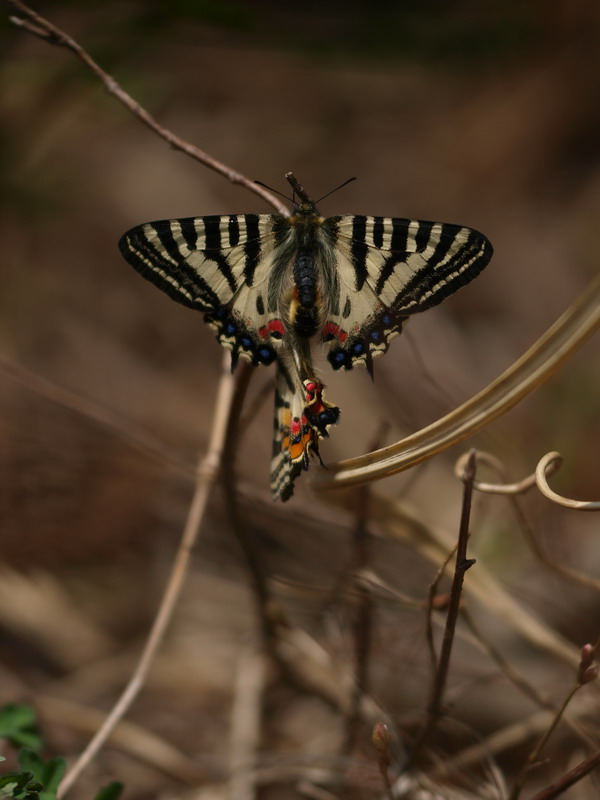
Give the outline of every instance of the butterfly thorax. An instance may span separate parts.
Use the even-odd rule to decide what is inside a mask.
[[[311,339],[322,326],[321,300],[322,294],[319,267],[322,261],[322,237],[321,226],[324,220],[318,213],[314,205],[308,203],[295,207],[293,215],[288,218],[294,243],[294,248],[292,268],[293,287],[286,316],[289,324],[300,339]]]

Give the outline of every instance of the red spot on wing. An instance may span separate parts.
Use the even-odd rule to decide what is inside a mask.
[[[322,335],[324,339],[329,339],[334,338],[343,343],[348,337],[348,333],[343,330],[335,323],[329,321],[325,323],[323,328]]]
[[[285,329],[282,321],[278,319],[274,319],[269,321],[266,325],[258,329],[258,334],[261,339],[266,339],[272,336],[275,338],[283,338],[285,333]]]

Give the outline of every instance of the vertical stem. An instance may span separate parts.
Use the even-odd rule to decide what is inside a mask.
[[[91,762],[110,736],[115,727],[126,713],[142,688],[157,651],[163,640],[187,575],[192,551],[198,536],[210,494],[218,475],[229,418],[229,411],[233,395],[234,381],[229,369],[230,355],[225,353],[217,396],[210,441],[207,453],[199,463],[197,481],[181,540],[157,614],[137,665],[127,685],[102,725],[90,741],[62,782],[58,793],[61,798],[67,793],[84,770]]]

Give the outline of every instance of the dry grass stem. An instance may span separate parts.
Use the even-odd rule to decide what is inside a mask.
[[[536,483],[541,493],[547,498],[553,502],[570,509],[582,511],[600,511],[600,501],[580,501],[562,496],[552,490],[547,483],[547,473],[548,469],[555,465],[559,467],[562,463],[562,456],[557,452],[550,452],[541,459],[538,464],[535,473],[535,477]]]
[[[500,754],[516,747],[522,746],[533,738],[545,732],[555,716],[555,711],[542,710],[530,715],[522,720],[517,721],[495,731],[475,744],[467,747],[442,762],[431,767],[430,773],[431,777],[440,779],[450,775],[464,773],[468,768],[481,763],[493,756]],[[567,713],[570,720],[582,720],[594,713],[589,703],[573,704]]]
[[[555,782],[530,798],[530,800],[552,800],[565,792],[570,787],[589,774],[600,765],[600,750],[589,757],[585,759]]]
[[[320,491],[349,486],[383,478],[405,470],[445,450],[477,432],[505,413],[545,381],[549,379],[600,326],[600,274],[546,333],[519,359],[507,370],[487,387],[457,409],[434,423],[388,447],[351,459],[328,465],[328,470],[319,472],[311,481],[313,488]]]
[[[535,487],[536,483],[535,471],[518,482],[491,483],[476,479],[473,486],[474,490],[484,493],[503,495],[516,495],[525,493]],[[498,473],[503,475],[505,471],[503,464],[496,457],[489,453],[480,450],[476,450],[476,457],[478,464],[485,464],[491,467]],[[454,471],[457,478],[462,481],[466,463],[470,455],[469,451],[460,456],[455,463]],[[559,468],[559,464],[553,464],[548,466],[548,475],[554,474]]]
[[[234,388],[234,380],[229,368],[230,356],[226,353],[223,359],[222,372],[218,386],[211,437],[206,455],[199,462],[197,482],[180,543],[159,609],[137,665],[125,689],[100,728],[64,778],[60,788],[60,797],[67,793],[84,769],[90,764],[127,711],[143,686],[147,674],[168,627],[187,574],[193,548],[197,538],[211,492],[218,475],[227,429]]]
[[[109,738],[111,744],[128,754],[156,769],[184,783],[194,785],[207,780],[214,780],[219,777],[218,770],[203,766],[185,755],[170,743],[138,724],[122,719],[112,731]],[[96,732],[107,715],[99,710],[61,698],[44,696],[37,697],[34,703],[48,723],[67,725],[88,735]]]
[[[239,800],[253,800],[256,795],[256,777],[257,755],[260,748],[263,693],[264,689],[266,665],[263,654],[253,646],[249,646],[241,655],[238,663],[231,720],[229,797]]]
[[[10,17],[11,22],[53,45],[64,47],[73,52],[100,80],[108,92],[112,95],[143,123],[161,138],[168,142],[171,147],[182,152],[236,184],[240,185],[258,195],[283,216],[289,216],[289,211],[280,199],[262,186],[209,155],[194,145],[182,139],[169,130],[160,125],[154,117],[136,101],[117,83],[113,77],[104,71],[81,45],[66,33],[29,7],[20,0],[8,0],[24,18]]]
[[[473,486],[476,470],[476,459],[473,451],[466,466],[463,495],[463,499],[456,550],[455,567],[450,592],[444,634],[435,672],[432,675],[426,709],[427,717],[425,724],[415,743],[409,759],[409,765],[414,764],[443,712],[443,699],[446,687],[450,664],[463,587],[465,573],[475,562],[467,558],[467,549],[472,501]]]
[[[461,608],[461,616],[475,637],[479,646],[498,666],[500,670],[510,682],[541,708],[556,713],[557,709],[556,705],[505,658],[493,644],[485,637],[480,629],[475,623],[467,608]],[[563,721],[583,743],[589,746],[595,746],[595,741],[576,720],[564,716]]]
[[[525,638],[531,645],[549,653],[560,660],[576,668],[579,662],[579,650],[568,640],[526,608],[522,602],[518,602],[504,589],[496,578],[481,561],[470,576],[464,591],[469,600],[473,599],[486,608],[511,629]],[[401,502],[377,492],[371,506],[371,522],[376,525],[383,536],[407,544],[428,561],[437,566],[442,563],[453,546],[452,536],[447,532],[424,524],[417,512],[406,503]],[[344,507],[349,503],[345,492],[330,493],[327,498],[330,503]]]

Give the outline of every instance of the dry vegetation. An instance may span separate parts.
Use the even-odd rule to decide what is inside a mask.
[[[561,507],[533,489],[517,497],[475,492],[471,509],[453,465],[469,446],[493,454],[501,470],[481,458],[476,477],[498,483],[520,480],[551,450],[561,451],[565,464],[550,482],[563,496],[598,499],[600,364],[597,336],[581,346],[537,391],[464,443],[380,483],[316,493],[305,475],[288,505],[273,505],[268,493],[272,387],[268,370],[240,371],[238,388],[252,376],[233,440],[229,437],[224,481],[214,486],[176,614],[135,706],[69,793],[85,799],[110,780],[123,780],[127,799],[350,798],[514,798],[528,758],[540,763],[528,772],[521,797],[555,797],[559,789],[542,792],[599,751],[599,689],[579,662],[582,645],[599,641],[598,515]],[[360,179],[324,203],[323,212],[380,214],[460,222],[484,231],[496,247],[493,262],[476,282],[409,325],[377,367],[374,386],[364,372],[327,376],[329,395],[342,406],[343,418],[321,453],[330,464],[397,441],[450,412],[501,374],[583,293],[598,272],[597,235],[600,208],[599,11],[591,4],[536,0],[528,4],[462,2],[418,12],[404,3],[389,4],[392,24],[352,3],[283,11],[274,3],[161,4],[46,2],[43,14],[71,34],[165,127],[251,177],[281,188],[283,173],[292,169],[316,196],[355,173]],[[30,702],[39,714],[47,755],[66,755],[73,764],[130,678],[151,626],[194,492],[197,461],[205,455],[213,429],[222,353],[199,316],[176,305],[128,268],[115,247],[124,230],[147,219],[267,209],[263,201],[172,149],[132,117],[70,53],[3,22],[8,45],[2,65],[3,169],[0,422],[2,431],[0,630],[0,703]],[[467,569],[447,679],[436,677],[447,616],[458,610],[452,553],[470,510]],[[600,794],[597,769],[566,791],[573,800],[590,800]],[[589,303],[590,331],[598,322],[597,288]],[[379,751],[370,742],[373,724],[384,722],[391,739],[378,727]],[[555,729],[552,720],[577,687]]]

